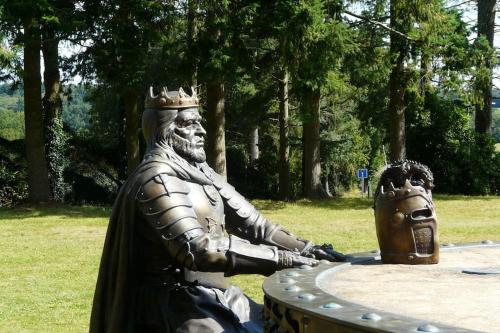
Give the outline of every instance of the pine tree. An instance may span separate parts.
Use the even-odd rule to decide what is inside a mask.
[[[26,155],[28,166],[28,181],[29,199],[31,203],[47,202],[51,199],[44,141],[44,127],[42,110],[40,62],[41,40],[41,19],[44,9],[43,5],[36,1],[0,1],[2,24],[13,36],[16,41],[20,42],[24,50],[22,75],[24,90],[24,99]]]
[[[294,64],[292,77],[295,87],[300,93],[300,101],[303,124],[303,193],[306,198],[316,198],[328,196],[323,186],[321,180],[320,137],[321,101],[322,89],[329,81],[330,73],[338,70],[344,55],[349,53],[353,49],[352,32],[341,20],[341,2],[328,2],[316,0],[294,2],[295,12],[291,19],[291,25],[294,29],[290,42],[296,54],[296,60]]]
[[[483,71],[481,79],[479,80],[478,89],[483,98],[480,103],[477,104],[475,110],[475,126],[476,132],[484,134],[491,134],[492,114],[492,88],[493,84],[492,80],[493,74],[494,58],[491,56],[487,56],[481,70]],[[490,49],[493,49],[495,30],[496,0],[477,0],[477,33],[478,39],[486,39],[488,45]]]

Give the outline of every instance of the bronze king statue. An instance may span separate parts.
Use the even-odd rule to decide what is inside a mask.
[[[376,190],[374,210],[377,235],[383,263],[396,264],[434,264],[439,262],[439,247],[435,207],[432,200],[433,176],[428,167],[413,161],[405,160],[390,164],[383,172]]]
[[[343,261],[344,255],[334,251],[331,245],[316,245],[311,242],[297,237],[284,228],[268,221],[237,191],[207,165],[204,147],[205,132],[198,109],[199,103],[195,91],[190,96],[182,90],[170,91],[164,88],[156,95],[151,87],[146,98],[142,124],[147,150],[141,163],[122,187],[115,202],[108,226],[94,298],[89,332],[262,332],[261,307],[246,297],[239,288],[229,284],[226,277],[238,274],[256,274],[269,275],[278,270],[305,265],[318,265],[318,260]]]

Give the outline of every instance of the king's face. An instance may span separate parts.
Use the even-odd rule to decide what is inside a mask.
[[[190,162],[194,162],[201,163],[205,161],[206,157],[204,149],[204,145],[206,132],[201,123],[202,119],[197,108],[189,108],[191,109],[180,110],[175,120],[174,138],[173,147],[176,152]]]

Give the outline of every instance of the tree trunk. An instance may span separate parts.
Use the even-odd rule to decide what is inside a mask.
[[[419,88],[422,96],[425,98],[427,93],[431,92],[432,86],[430,83],[433,74],[432,69],[431,57],[427,50],[423,50],[421,57],[420,76],[421,76],[419,84]]]
[[[477,133],[491,134],[492,114],[492,86],[493,64],[493,59],[487,59],[485,65],[489,73],[488,78],[479,89],[483,98],[483,104],[476,106],[475,119],[475,129]],[[496,0],[478,0],[478,37],[483,36],[487,39],[489,46],[493,48],[495,24],[495,14]]]
[[[279,83],[279,129],[280,133],[279,144],[279,198],[282,200],[290,200],[290,180],[289,141],[289,115],[288,92],[288,72],[285,68],[282,72],[281,80]]]
[[[197,33],[196,18],[196,13],[198,5],[198,0],[188,0],[187,25],[187,44],[189,61],[188,64],[189,77],[188,79],[191,87],[197,87],[197,67],[196,60],[194,56],[194,45]]]
[[[323,184],[324,194],[327,196],[325,197],[332,198],[333,196],[331,192],[330,193],[329,178],[329,171],[327,167],[325,170],[325,173],[323,177]]]
[[[61,87],[58,56],[58,47],[59,41],[55,36],[53,31],[45,33],[42,48],[44,64],[44,80],[45,94],[43,99],[44,115],[46,120],[52,120],[60,117],[62,110]]]
[[[227,178],[226,161],[225,135],[224,84],[224,74],[222,70],[209,63],[205,63],[206,70],[205,74],[207,97],[207,153],[207,162],[215,171],[225,179]],[[218,15],[217,10],[220,5],[216,2],[208,6],[207,12],[206,25],[207,41],[209,41],[208,49],[213,50],[217,49],[223,45],[224,36],[222,35],[221,31],[216,22]],[[210,60],[210,56],[206,55],[206,60]]]
[[[226,163],[225,140],[225,124],[224,101],[224,85],[221,79],[214,79],[210,82],[207,82],[207,159],[208,163],[217,173],[226,178]]]
[[[64,181],[64,171],[67,165],[66,158],[66,136],[63,129],[63,125],[61,117],[62,109],[61,87],[59,67],[58,40],[53,29],[48,28],[44,33],[44,38],[42,44],[42,48],[44,64],[44,82],[45,94],[43,98],[44,121],[45,125],[46,153],[49,177],[49,182],[53,201],[63,202],[68,188]]]
[[[392,70],[390,76],[390,81],[389,86],[390,92],[389,111],[390,157],[392,161],[405,159],[406,155],[405,113],[405,94],[407,82],[405,76],[405,60],[408,52],[407,41],[403,38],[392,32],[390,33],[390,50],[392,62]],[[390,7],[390,13],[391,27],[396,30],[404,32],[404,27],[400,24],[401,20],[398,16],[400,12],[398,0],[391,0]]]
[[[138,94],[136,90],[132,88],[130,88],[125,91],[123,98],[125,111],[125,133],[127,153],[127,174],[129,175],[133,172],[140,162],[139,155],[139,120],[137,98],[138,100]]]
[[[25,37],[24,46],[24,70],[23,75],[24,95],[25,131],[26,151],[28,171],[29,200],[33,203],[47,202],[50,198],[50,193],[44,142],[44,131],[42,110],[41,91],[40,58],[41,40],[39,24],[34,18],[27,18],[23,20]]]
[[[310,90],[306,88],[303,92],[302,108],[304,116],[303,131],[303,147],[304,167],[303,171],[304,175],[304,196],[311,199],[318,198],[322,198],[326,196],[321,183],[320,145],[320,90]]]
[[[248,148],[250,164],[252,167],[255,166],[256,161],[259,159],[259,145],[258,147],[259,139],[258,128],[259,127],[255,126],[250,131],[248,139]]]

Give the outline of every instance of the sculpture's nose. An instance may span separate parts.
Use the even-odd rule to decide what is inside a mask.
[[[206,131],[201,124],[198,124],[196,131],[196,134],[201,136],[205,136],[207,133]]]

